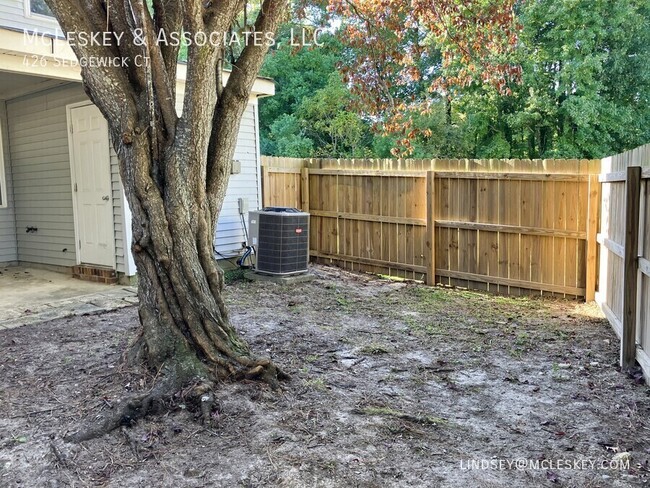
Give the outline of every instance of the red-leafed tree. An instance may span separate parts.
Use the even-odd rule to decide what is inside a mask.
[[[492,84],[505,94],[510,94],[509,84],[518,80],[522,69],[509,61],[517,42],[520,28],[515,16],[516,0],[330,0],[329,11],[342,19],[343,38],[352,51],[342,69],[357,98],[357,107],[377,121],[377,127],[387,133],[401,134],[400,147],[395,153],[410,153],[411,140],[419,133],[408,114],[429,112],[433,103],[450,103],[454,89],[476,83]]]

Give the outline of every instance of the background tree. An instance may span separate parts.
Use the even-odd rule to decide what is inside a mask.
[[[506,17],[513,21],[508,35],[496,36],[496,47],[490,45],[490,30],[483,19],[490,17],[491,6],[439,4],[432,18],[417,10],[417,2],[412,13],[398,1],[385,5],[372,2],[339,3],[336,11],[350,14],[340,19],[340,28],[330,28],[340,39],[336,65],[329,63],[309,75],[317,84],[302,89],[304,105],[297,99],[285,113],[292,116],[293,130],[308,146],[290,155],[307,156],[332,151],[309,132],[314,123],[306,120],[301,109],[337,67],[349,75],[342,89],[353,92],[340,97],[347,102],[338,112],[355,112],[363,122],[373,121],[375,132],[355,143],[354,153],[370,157],[389,157],[401,146],[414,157],[523,158],[596,158],[630,149],[650,141],[650,28],[650,6],[644,1],[539,0],[502,5],[512,11]],[[267,154],[285,155],[292,149],[282,142],[289,128],[284,119],[269,138],[273,143],[265,148]],[[308,65],[297,68],[283,62],[285,79],[304,79],[309,85]],[[476,47],[465,39],[477,38],[474,33],[458,31],[465,21],[488,33],[478,37],[487,47]],[[271,65],[278,53],[273,53],[266,61]],[[376,42],[365,43],[368,32]],[[432,28],[426,23],[441,18]],[[400,33],[397,23],[407,27]],[[485,54],[485,61],[473,59]]]
[[[487,148],[493,148],[493,157],[597,158],[624,151],[649,141],[650,93],[650,8],[647,2],[632,0],[606,0],[595,2],[583,0],[547,0],[536,2],[523,2],[518,13],[523,28],[516,58],[523,68],[522,84],[512,86],[513,96],[503,97],[486,87],[480,87],[461,101],[459,109],[483,119],[483,128],[476,130],[476,155],[481,157]]]
[[[313,33],[315,26],[295,21],[282,28],[277,45],[270,50],[261,73],[276,80],[276,95],[260,100],[260,127],[261,149],[263,154],[292,157],[363,157],[369,155],[372,140],[371,125],[359,112],[351,110],[352,95],[349,89],[343,82],[337,68],[345,59],[344,47],[334,32],[324,31],[318,37],[319,46],[300,47],[291,44],[294,32],[294,44],[300,37],[302,28]]]
[[[332,0],[330,9],[344,19],[343,35],[354,54],[349,65],[342,67],[346,80],[350,82],[360,110],[369,115],[386,134],[396,135],[399,147],[393,148],[393,153],[413,154],[413,141],[419,136],[427,139],[432,133],[430,128],[421,129],[416,122],[420,116],[429,116],[435,111],[444,110],[447,126],[452,124],[451,106],[454,95],[458,90],[474,85],[483,84],[491,86],[504,94],[510,94],[509,82],[519,80],[521,68],[509,59],[518,39],[517,35],[520,28],[515,15],[514,0],[464,2],[460,0],[449,0],[438,2],[427,0],[377,2],[373,0]]]

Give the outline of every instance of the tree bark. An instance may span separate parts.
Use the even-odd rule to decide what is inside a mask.
[[[153,15],[142,0],[110,3],[100,0],[46,0],[66,33],[112,32],[111,43],[99,45],[78,43],[71,46],[79,59],[122,57],[131,60],[125,68],[119,65],[82,66],[82,78],[87,94],[107,119],[113,144],[118,155],[121,179],[132,214],[133,243],[132,249],[139,277],[139,315],[141,326],[126,358],[133,364],[143,364],[155,371],[158,384],[149,396],[134,398],[100,427],[95,426],[73,438],[79,441],[119,425],[125,417],[144,416],[165,396],[189,383],[202,384],[201,391],[221,380],[260,379],[276,387],[278,380],[287,378],[270,360],[257,357],[232,326],[223,299],[223,274],[214,258],[213,243],[216,222],[225,196],[240,123],[254,83],[269,45],[249,42],[242,50],[224,87],[222,72],[224,47],[210,43],[189,45],[183,114],[179,117],[175,110],[177,48],[155,42],[160,32],[187,32],[194,35],[227,32],[245,6],[244,0],[222,0],[215,2],[153,0]],[[264,0],[254,24],[248,28],[273,36],[287,9],[287,0]],[[138,56],[148,63],[134,63]]]
[[[200,185],[188,185],[188,175],[173,169],[181,166],[174,160],[182,158],[193,159],[193,148],[182,145],[172,147],[160,165],[170,172],[165,171],[166,191],[159,193],[155,187],[136,188],[136,201],[132,205],[134,240],[132,248],[139,276],[139,313],[141,329],[129,352],[129,361],[138,363],[144,362],[154,370],[166,364],[166,370],[181,377],[209,380],[240,379],[246,377],[261,377],[275,386],[277,372],[270,361],[256,358],[231,325],[223,298],[223,274],[213,256],[214,223],[207,193]],[[135,165],[144,166],[150,164],[145,160]]]

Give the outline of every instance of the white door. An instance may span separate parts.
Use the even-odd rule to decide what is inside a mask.
[[[97,107],[92,104],[70,109],[72,175],[77,227],[79,259],[79,263],[115,267],[113,211],[108,130],[107,122]]]

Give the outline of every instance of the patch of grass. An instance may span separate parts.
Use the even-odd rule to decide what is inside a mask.
[[[529,333],[524,331],[516,334],[514,339],[513,344],[510,350],[510,355],[514,358],[520,359],[529,351],[534,347],[534,342]]]
[[[553,363],[551,367],[551,378],[555,381],[561,382],[570,381],[571,378],[569,373],[561,368],[558,363]]]
[[[291,313],[297,315],[303,314],[305,311],[305,307],[301,304],[288,304],[288,308]]]
[[[244,276],[245,270],[240,268],[236,268],[234,269],[228,270],[224,272],[224,280],[227,285],[230,285],[240,281],[244,281],[245,280]]]
[[[453,293],[458,297],[473,300],[478,300],[483,301],[489,297],[482,293],[477,291],[463,290],[458,290]]]
[[[521,349],[512,347],[509,352],[511,357],[515,358],[516,359],[521,359],[523,354],[523,352]]]
[[[567,332],[561,329],[555,329],[551,331],[556,335],[559,340],[564,341],[568,340],[573,338],[574,334],[572,333]]]
[[[430,305],[437,304],[441,302],[447,302],[453,299],[452,298],[449,293],[434,287],[415,287],[412,291],[413,295],[417,298],[420,305]]]
[[[325,382],[322,378],[315,378],[311,379],[308,379],[303,382],[305,386],[315,389],[315,390],[324,391],[328,388]]]
[[[338,305],[345,309],[349,307],[351,303],[346,297],[340,295],[336,297],[336,301]]]
[[[375,355],[388,354],[389,350],[382,346],[376,343],[372,343],[361,348],[360,351],[362,354],[371,355]]]
[[[403,412],[387,407],[373,407],[369,406],[367,407],[357,408],[353,409],[352,413],[369,416],[385,416],[420,424],[437,426],[438,425],[448,424],[447,420],[439,417],[424,415],[422,416],[414,415]]]
[[[529,347],[533,345],[532,340],[530,336],[527,332],[521,332],[516,335],[515,342],[515,344],[520,347]]]
[[[427,321],[409,316],[403,317],[404,321],[411,330],[433,336],[442,336],[449,335],[449,331],[445,328],[444,323],[440,322],[432,321]]]
[[[399,282],[403,282],[407,281],[406,279],[398,276],[395,276],[383,274],[380,274],[376,276],[386,280]]]

